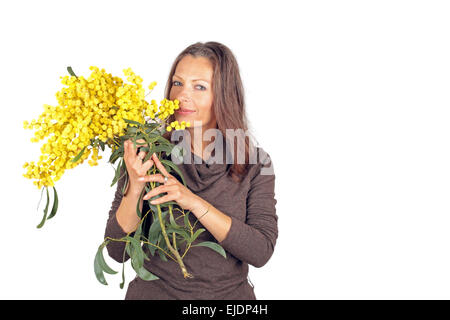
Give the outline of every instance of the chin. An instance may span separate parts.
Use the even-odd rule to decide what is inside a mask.
[[[194,121],[202,121],[198,119],[195,116],[191,115],[177,115],[175,118],[178,122],[183,121],[187,121],[191,122],[192,125]]]

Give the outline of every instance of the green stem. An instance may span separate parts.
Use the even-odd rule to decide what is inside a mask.
[[[173,246],[175,250],[177,250],[176,241],[176,234],[174,231],[172,234],[173,242]],[[169,208],[169,214],[172,220],[175,221],[174,216],[173,218],[172,206],[170,203]]]
[[[161,209],[159,203],[157,206],[158,212],[158,216],[163,236],[166,242],[167,247],[168,247],[171,252],[176,258],[179,265],[182,271],[184,278],[191,278],[192,276],[193,275],[189,274],[186,268],[178,251],[173,248],[168,237],[163,220],[162,219],[162,214]]]
[[[183,259],[184,257],[190,248],[191,247],[191,243],[189,243],[185,250],[185,251],[182,256]],[[191,238],[193,235],[193,228],[194,228],[190,223],[189,218],[188,221],[188,225],[189,223]],[[183,211],[183,217],[185,214],[183,209]]]

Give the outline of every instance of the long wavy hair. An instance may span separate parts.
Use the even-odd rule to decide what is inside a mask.
[[[232,52],[229,48],[222,44],[217,42],[208,42],[204,43],[198,42],[189,46],[178,55],[172,65],[165,88],[165,98],[169,99],[170,93],[172,86],[172,79],[179,61],[187,55],[191,55],[194,57],[207,57],[213,66],[213,75],[212,84],[214,100],[213,103],[213,111],[216,117],[217,127],[224,137],[227,144],[233,140],[234,151],[233,154],[233,162],[229,174],[235,182],[239,182],[247,173],[249,169],[250,155],[252,148],[251,134],[248,130],[248,122],[245,109],[244,90],[237,61]],[[237,129],[241,129],[246,135],[242,142],[234,143],[234,136],[228,135],[226,129],[234,129],[233,132]],[[239,164],[237,160],[238,154],[238,145],[240,145],[239,151],[245,153],[245,160],[243,164],[241,159]],[[165,132],[164,136],[169,140],[173,131]],[[171,115],[167,123],[175,121],[175,115]],[[243,146],[239,144],[244,141]]]

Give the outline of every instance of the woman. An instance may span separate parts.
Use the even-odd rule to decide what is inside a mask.
[[[174,200],[182,209],[191,211],[191,225],[198,220],[197,225],[206,229],[196,241],[216,241],[226,250],[227,259],[209,248],[200,246],[190,248],[183,261],[192,278],[184,278],[177,263],[171,260],[163,262],[157,254],[144,263],[145,268],[157,276],[159,280],[145,281],[137,277],[130,282],[125,299],[256,299],[253,288],[247,280],[249,263],[257,268],[263,266],[272,255],[278,234],[274,188],[275,176],[269,171],[263,171],[271,167],[270,157],[260,148],[255,151],[251,141],[244,138],[244,143],[234,145],[233,133],[247,131],[247,121],[245,117],[243,90],[238,65],[231,51],[225,46],[217,42],[195,43],[186,48],[174,61],[166,87],[165,97],[170,100],[179,99],[180,108],[169,118],[168,123],[176,120],[190,122],[192,126],[182,130],[166,132],[165,137],[174,141],[175,133],[181,133],[188,152],[183,155],[183,162],[178,166],[186,181],[187,189],[180,181],[179,177],[169,174],[155,155],[143,163],[146,153],[137,151],[129,141],[125,142],[124,157],[129,177],[129,185],[123,197],[120,191],[124,183],[124,179],[119,180],[106,228],[105,237],[120,238],[135,230],[140,220],[136,213],[136,204],[146,183],[150,181],[159,182],[160,186],[147,193],[144,200],[162,194],[152,205]],[[109,255],[118,262],[123,262],[125,244],[121,242],[110,242],[107,247]],[[216,134],[213,143],[205,141],[203,133],[208,130]],[[154,164],[162,174],[145,175]],[[146,212],[148,204],[141,200],[140,209]],[[227,146],[226,152],[221,154],[223,143]],[[255,153],[262,158],[253,162]]]

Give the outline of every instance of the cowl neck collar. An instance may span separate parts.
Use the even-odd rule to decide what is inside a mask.
[[[226,163],[227,156],[226,152],[225,141],[222,136],[222,145],[219,141],[215,140],[213,144],[214,148],[209,158],[205,160],[193,152],[188,150],[184,150],[183,160],[182,163],[177,165],[183,174],[187,185],[192,192],[200,192],[211,186],[211,184],[215,183],[219,180],[226,177],[232,165]],[[216,148],[223,148],[222,157],[220,157],[220,153],[217,158],[215,155]],[[210,142],[208,149],[212,147]],[[188,147],[183,144],[184,149]]]

